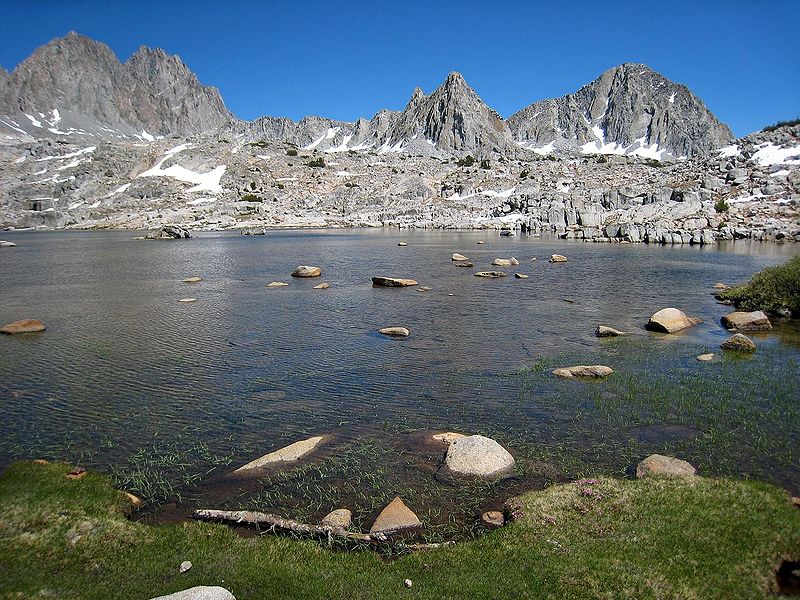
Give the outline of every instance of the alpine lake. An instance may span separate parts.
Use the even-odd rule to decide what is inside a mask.
[[[799,246],[738,241],[711,247],[596,244],[529,236],[502,237],[495,231],[352,230],[269,231],[263,236],[242,236],[235,232],[201,233],[181,241],[137,241],[131,231],[53,232],[3,232],[17,247],[0,250],[0,322],[36,317],[48,325],[43,333],[0,337],[0,470],[15,460],[39,458],[65,461],[112,475],[118,486],[144,498],[138,517],[156,523],[186,518],[194,508],[255,509],[314,524],[335,507],[352,509],[355,530],[367,531],[381,508],[398,495],[423,521],[422,540],[433,542],[480,534],[480,514],[522,491],[594,475],[630,476],[631,465],[656,452],[692,462],[704,476],[762,479],[800,494],[800,326],[796,321],[773,321],[773,331],[749,334],[759,347],[755,354],[726,353],[718,347],[729,336],[719,319],[732,310],[713,298],[714,283],[740,284],[762,269],[800,254]],[[517,467],[513,475],[493,482],[447,478],[440,471],[446,447],[430,436],[444,431],[486,435],[513,453]],[[308,456],[245,478],[229,475],[237,467],[292,442],[324,434],[326,442]],[[651,313],[674,306],[704,323],[670,336],[643,329]],[[616,372],[602,381],[562,380],[551,375],[554,368],[581,364],[610,366]],[[403,288],[372,287],[371,276],[413,277],[420,286]],[[298,280],[289,276],[298,265],[320,265],[322,277]],[[599,323],[632,333],[619,338],[598,339],[594,332]],[[379,327],[407,326],[411,336],[399,340],[377,333]],[[455,251],[468,257],[475,268],[458,268],[450,258]],[[474,271],[505,270],[505,279],[481,279]],[[518,267],[491,267],[493,258],[518,258]],[[567,255],[567,263],[547,263],[552,253]],[[717,357],[707,364],[695,358],[708,351]],[[271,281],[287,282],[286,288],[267,288]],[[312,288],[325,280],[330,289]]]

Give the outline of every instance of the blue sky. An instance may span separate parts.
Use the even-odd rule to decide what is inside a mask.
[[[506,117],[534,101],[573,92],[608,68],[624,62],[642,62],[676,82],[687,84],[739,136],[776,121],[800,116],[800,6],[797,2],[722,1],[668,2],[495,2],[417,0],[361,2],[303,0],[290,2],[184,1],[42,1],[0,0],[0,64],[10,71],[39,45],[73,30],[108,44],[124,62],[142,43],[180,56],[205,84],[218,86],[228,107],[240,118],[252,119],[266,114],[297,119],[310,113],[345,120],[371,116],[381,108],[402,109],[416,85],[429,94],[452,71],[460,71],[485,102]]]

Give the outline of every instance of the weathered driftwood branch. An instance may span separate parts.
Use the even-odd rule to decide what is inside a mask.
[[[193,517],[200,520],[210,520],[252,525],[264,525],[274,530],[283,530],[310,535],[329,536],[329,535],[366,542],[379,541],[385,541],[386,537],[382,535],[373,535],[351,532],[341,528],[311,525],[265,513],[250,511],[230,511],[207,509],[199,509],[194,512]]]
[[[352,532],[336,527],[311,525],[265,513],[253,511],[229,511],[209,509],[197,509],[193,514],[193,518],[200,520],[218,521],[239,524],[266,526],[273,531],[287,531],[315,536],[339,537],[363,542],[376,543],[385,543],[390,540],[384,533],[367,534]],[[440,543],[414,544],[406,544],[400,541],[395,545],[410,550],[420,550],[433,549],[454,544],[454,542],[449,541]]]

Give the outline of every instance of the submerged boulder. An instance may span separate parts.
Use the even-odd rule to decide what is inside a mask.
[[[583,365],[568,367],[552,370],[552,374],[558,377],[565,378],[603,378],[612,374],[614,370],[609,367],[601,365],[593,365],[589,366]]]
[[[608,337],[614,337],[626,335],[629,333],[610,327],[602,325],[598,325],[595,332],[596,336],[601,338]]]
[[[646,325],[646,329],[657,332],[674,333],[693,326],[702,323],[702,319],[694,317],[690,317],[681,311],[675,308],[665,308],[653,314]]]
[[[648,475],[652,475],[691,476],[695,475],[696,469],[689,463],[683,460],[668,456],[654,454],[649,456],[638,464],[636,468],[636,477],[641,478]]]
[[[44,331],[46,327],[42,321],[34,319],[23,319],[25,320],[20,320],[7,324],[0,328],[0,333],[12,335],[15,334],[32,333]]]
[[[756,352],[756,345],[750,338],[741,333],[737,333],[722,343],[720,347],[725,350],[729,350],[747,352]]]
[[[384,277],[372,277],[372,284],[376,287],[409,287],[419,285],[416,280],[404,278]]]
[[[240,467],[233,472],[237,473],[259,469],[274,463],[289,462],[294,462],[305,456],[313,451],[325,440],[325,436],[316,436],[308,439],[295,442],[278,450],[271,452]]]
[[[773,328],[766,314],[762,311],[746,312],[740,311],[736,311],[726,315],[721,318],[722,325],[728,329],[740,331],[767,331]]]
[[[455,474],[491,478],[505,474],[514,469],[516,463],[512,455],[495,440],[479,435],[474,435],[454,440],[448,448],[445,465],[449,471]]]

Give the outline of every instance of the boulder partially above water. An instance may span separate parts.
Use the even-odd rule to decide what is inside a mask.
[[[418,285],[417,281],[412,279],[377,276],[372,278],[372,284],[376,287],[409,287]]]
[[[474,476],[486,478],[493,478],[506,474],[515,468],[515,460],[512,455],[495,440],[479,435],[473,435],[457,439],[449,445],[445,461],[445,465],[450,472],[459,475]]]
[[[650,475],[665,475],[685,477],[695,475],[696,470],[689,462],[669,456],[654,454],[649,456],[639,463],[636,468],[636,477],[641,478]]]
[[[25,320],[20,320],[7,324],[0,328],[0,333],[12,335],[17,334],[32,333],[44,331],[46,327],[42,321],[34,319],[23,319]]]
[[[694,317],[690,317],[681,311],[675,308],[665,308],[653,314],[644,328],[652,331],[668,333],[674,333],[693,326],[702,323],[702,319]]]
[[[569,367],[559,368],[552,371],[552,374],[558,377],[570,379],[575,378],[593,379],[604,378],[614,373],[612,368],[602,365],[593,365],[589,366],[583,365]]]
[[[325,436],[316,436],[308,439],[295,442],[278,450],[271,452],[240,467],[233,472],[238,473],[245,472],[259,469],[276,463],[289,462],[294,462],[305,456],[315,450],[319,445],[325,441]]]
[[[399,497],[395,497],[381,512],[378,516],[370,529],[370,534],[381,533],[386,533],[403,530],[419,528],[422,524],[416,514],[410,509],[405,504]]]
[[[722,325],[728,329],[739,331],[767,331],[773,329],[768,316],[762,311],[745,312],[743,311],[735,311],[726,315],[721,318]]]
[[[303,278],[311,278],[320,276],[322,271],[320,267],[315,266],[301,265],[296,268],[291,274],[292,277]]]

